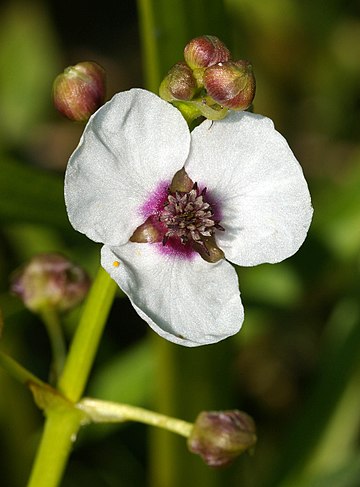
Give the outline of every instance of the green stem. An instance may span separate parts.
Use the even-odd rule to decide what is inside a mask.
[[[46,386],[46,384],[26,369],[16,361],[12,358],[0,350],[0,363],[7,372],[15,379],[26,386],[30,383],[34,383],[40,386]]]
[[[71,401],[77,402],[83,393],[98,347],[102,334],[115,294],[117,288],[116,284],[104,270],[100,268],[89,294],[74,338],[69,353],[63,372],[59,380],[58,387],[61,393]]]
[[[139,23],[142,46],[144,72],[145,86],[150,90],[157,93],[160,83],[160,73],[158,49],[156,40],[155,29],[156,29],[153,8],[153,2],[150,0],[138,0],[139,19]]]
[[[72,408],[67,411],[61,410],[52,410],[48,412],[42,439],[37,454],[28,484],[28,487],[56,487],[59,483],[62,476],[74,441],[79,428],[82,416],[76,409]]]
[[[46,327],[50,342],[52,351],[52,361],[50,377],[51,377],[51,381],[54,385],[62,372],[64,366],[66,355],[66,347],[59,315],[55,308],[48,306],[41,311],[41,317]]]
[[[189,437],[191,431],[193,426],[191,423],[161,414],[142,408],[134,406],[89,398],[85,398],[75,406],[85,413],[93,422],[102,423],[131,421],[135,421],[157,427],[162,428],[185,437]]]
[[[175,376],[174,365],[174,346],[162,338],[155,334],[151,334],[151,339],[155,361],[155,377],[156,377],[153,403],[153,407],[164,412],[166,414],[173,416],[176,412],[176,402],[175,392],[177,385],[174,380]],[[170,434],[165,430],[151,429],[149,432],[149,483],[150,487],[166,487],[174,484],[174,476],[176,472],[177,461],[176,457],[177,451],[177,438]]]
[[[58,384],[59,390],[69,401],[74,403],[78,401],[83,393],[112,303],[117,288],[115,283],[104,270],[100,268],[89,294],[65,364],[64,369]],[[27,487],[55,487],[59,485],[64,470],[74,441],[83,416],[82,412],[72,407],[64,408],[51,408],[47,410],[45,427],[29,483]]]

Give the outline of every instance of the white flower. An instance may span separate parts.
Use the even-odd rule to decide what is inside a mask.
[[[310,195],[300,166],[285,140],[275,129],[271,120],[262,116],[244,112],[232,112],[224,120],[215,122],[205,121],[190,133],[186,123],[178,110],[152,93],[137,88],[116,95],[90,118],[78,146],[69,161],[65,179],[65,197],[69,218],[74,228],[103,245],[101,259],[102,265],[128,296],[137,313],[160,335],[173,342],[187,346],[195,346],[217,342],[237,332],[244,321],[236,271],[230,263],[245,266],[278,262],[294,254],[303,243],[312,218]],[[215,263],[206,262],[193,248],[194,243],[215,237],[218,246],[226,257]],[[185,193],[168,192],[173,177],[182,167],[197,186],[180,201]],[[157,242],[141,243],[129,241],[133,234],[146,221],[150,221],[161,235]],[[192,223],[182,217],[189,203]]]

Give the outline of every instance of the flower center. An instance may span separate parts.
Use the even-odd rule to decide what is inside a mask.
[[[224,258],[224,253],[217,245],[215,238],[215,230],[225,230],[219,223],[217,204],[212,204],[210,199],[206,200],[206,187],[200,191],[196,182],[194,183],[187,174],[184,167],[174,174],[170,185],[166,184],[161,186],[143,206],[142,210],[146,219],[134,232],[130,238],[130,242],[154,244],[163,254],[173,254],[187,258],[197,253],[206,261],[210,263],[215,263]]]
[[[159,219],[167,228],[167,230],[163,237],[163,245],[165,245],[170,237],[177,237],[183,245],[196,243],[204,247],[204,240],[213,236],[215,229],[224,230],[214,218],[214,213],[210,204],[205,199],[206,187],[200,192],[196,182],[189,192],[184,192],[176,191],[169,194],[164,204],[164,208],[160,214]]]

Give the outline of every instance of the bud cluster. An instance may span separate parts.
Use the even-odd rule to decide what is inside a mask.
[[[228,109],[237,110],[245,110],[250,107],[255,95],[255,79],[251,64],[244,60],[232,60],[230,52],[223,42],[214,36],[206,35],[192,39],[184,48],[184,60],[175,64],[162,81],[159,92],[161,97],[182,109],[185,104],[187,112],[190,106],[197,110],[198,114],[214,120],[225,116]]]

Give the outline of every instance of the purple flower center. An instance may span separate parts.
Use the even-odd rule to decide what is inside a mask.
[[[167,230],[163,238],[163,244],[164,246],[171,237],[177,237],[183,245],[195,243],[203,246],[203,238],[210,237],[214,234],[215,229],[224,230],[214,218],[214,212],[210,204],[205,199],[206,187],[200,192],[196,182],[190,192],[175,192],[169,194],[164,204],[164,208],[159,215],[159,221],[166,226]]]
[[[225,257],[223,251],[217,247],[215,239],[215,230],[225,230],[219,223],[221,216],[217,201],[209,196],[205,187],[199,188],[197,183],[193,183],[183,168],[175,174],[171,183],[161,182],[152,195],[145,203],[140,210],[145,222],[137,228],[130,239],[132,242],[152,244],[158,248],[161,253],[174,255],[187,258],[193,258],[197,253],[205,260],[213,263]]]

